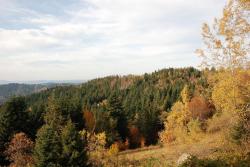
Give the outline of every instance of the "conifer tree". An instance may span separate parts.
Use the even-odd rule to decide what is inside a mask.
[[[137,123],[141,133],[142,133],[146,140],[146,145],[155,144],[156,144],[158,137],[157,131],[158,132],[160,128],[160,118],[159,116],[160,114],[158,110],[155,105],[148,103],[147,106],[145,106],[144,110],[139,113]]]
[[[83,167],[87,166],[87,155],[85,146],[86,142],[86,141],[81,140],[81,139],[80,135],[76,129],[75,125],[70,121],[68,121],[66,125],[63,129],[61,134],[62,150],[62,161],[61,161],[64,166],[71,167]]]
[[[67,121],[67,118],[63,116],[57,102],[53,98],[49,98],[48,107],[47,112],[44,117],[45,121],[45,125],[38,131],[34,153],[34,157],[35,163],[37,167],[54,166],[63,166],[76,167],[87,166],[87,157],[85,147],[85,141],[82,141],[75,126],[69,118],[68,119],[71,121]]]
[[[60,110],[60,107],[55,99],[51,97],[49,97],[47,110],[45,115],[44,116],[44,122],[48,125],[49,125],[54,128],[59,129],[62,127],[64,122],[65,122],[66,118],[64,118]]]
[[[60,164],[61,159],[60,158],[62,150],[62,149],[60,141],[60,137],[57,131],[49,125],[45,125],[38,131],[34,151],[34,156],[35,166],[38,167],[58,167],[62,166]]]
[[[35,143],[34,154],[35,167],[55,166],[60,166],[61,157],[62,149],[60,137],[61,130],[64,122],[63,118],[60,111],[59,112],[59,107],[56,102],[55,99],[50,97],[48,101],[48,105],[46,113],[44,117],[44,121],[45,123],[39,131],[38,129],[36,141]]]
[[[110,97],[108,105],[108,110],[110,114],[110,115],[116,122],[115,129],[119,134],[122,140],[125,141],[128,133],[127,122],[126,115],[123,109],[121,100],[119,98],[116,94],[114,94]]]

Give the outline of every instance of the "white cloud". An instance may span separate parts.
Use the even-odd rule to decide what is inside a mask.
[[[192,0],[188,1],[182,0],[101,0],[83,0],[74,8],[64,9],[64,16],[49,13],[45,13],[11,3],[1,8],[6,9],[15,16],[21,15],[20,21],[12,17],[19,28],[9,28],[0,24],[0,79],[4,79],[9,80],[14,79],[87,79],[105,75],[116,74],[140,73],[153,71],[161,68],[170,66],[174,67],[196,65],[198,64],[198,60],[193,52],[199,45],[200,41],[200,28],[202,23],[206,21],[210,22],[215,17],[219,15],[226,0],[221,1],[213,0]]]

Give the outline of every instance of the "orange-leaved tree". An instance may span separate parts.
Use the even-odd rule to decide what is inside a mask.
[[[27,166],[32,164],[33,162],[32,153],[34,145],[34,143],[28,138],[26,134],[21,132],[14,135],[14,136],[10,142],[6,151],[5,152],[5,153],[10,161],[11,161],[11,166]]]

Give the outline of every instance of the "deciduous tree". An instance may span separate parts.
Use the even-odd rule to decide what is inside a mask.
[[[16,166],[18,167],[31,166],[33,163],[32,153],[34,144],[25,134],[21,132],[14,135],[14,136],[10,142],[6,151],[5,152],[5,153],[10,161],[11,162],[11,166]]]

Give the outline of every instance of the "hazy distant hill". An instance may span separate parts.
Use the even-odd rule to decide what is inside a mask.
[[[4,80],[0,80],[0,85],[5,84],[11,83],[8,81]]]
[[[22,80],[24,81],[20,80],[13,80],[15,81],[11,80],[13,81],[5,80],[0,80],[0,85],[13,84],[11,83],[24,84],[38,84],[42,85],[55,84],[78,84],[86,82],[86,80]]]
[[[28,95],[34,93],[40,92],[44,90],[46,90],[53,87],[64,85],[76,84],[75,82],[69,83],[71,82],[55,83],[53,82],[47,83],[46,84],[44,80],[43,82],[39,82],[42,84],[23,84],[15,83],[3,84],[1,85],[0,83],[0,104],[4,103],[7,99],[13,96],[22,95]],[[9,81],[4,81],[7,82]],[[5,82],[0,82],[3,83]]]

